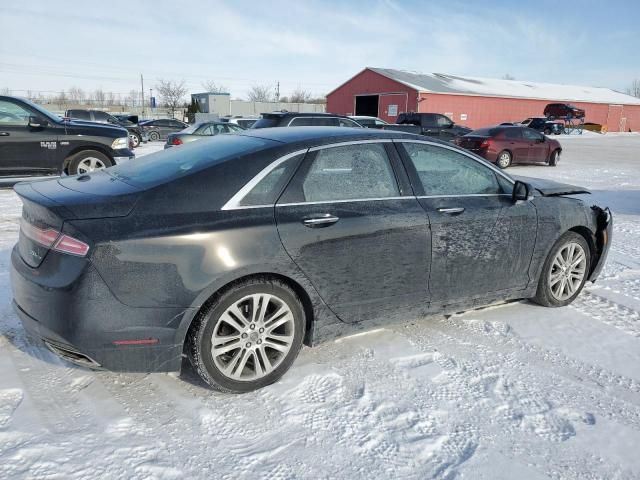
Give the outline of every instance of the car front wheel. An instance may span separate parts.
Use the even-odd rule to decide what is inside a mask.
[[[70,158],[68,170],[69,175],[86,174],[112,166],[112,162],[107,156],[100,152],[91,150],[78,152]]]
[[[556,166],[558,163],[560,159],[560,150],[554,150],[551,154],[549,160],[549,165],[552,166]]]
[[[129,136],[132,142],[133,148],[137,148],[140,144],[142,141],[141,137],[137,134],[133,133],[132,132]]]
[[[545,262],[540,276],[536,295],[533,300],[541,305],[551,307],[558,307],[570,304],[578,295],[586,282],[590,268],[590,249],[584,237],[578,233],[570,231],[561,236],[552,249]]]
[[[301,348],[305,329],[305,316],[303,307],[296,293],[286,284],[277,279],[252,279],[237,285],[216,298],[193,325],[188,336],[188,352],[192,365],[204,381],[215,389],[236,393],[242,393],[258,389],[277,381],[292,365]]]

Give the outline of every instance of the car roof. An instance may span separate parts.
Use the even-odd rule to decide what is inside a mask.
[[[283,117],[287,116],[306,117],[328,117],[349,118],[344,115],[335,114],[327,113],[323,113],[303,112],[275,111],[273,112],[267,112],[260,114],[263,116],[270,116],[274,117],[276,116]]]
[[[385,139],[415,139],[428,140],[423,136],[403,132],[361,128],[339,127],[304,126],[306,127],[279,127],[244,130],[236,135],[250,136],[288,144],[304,144],[308,146],[315,145],[345,142],[360,140]],[[436,140],[436,143],[450,144]]]

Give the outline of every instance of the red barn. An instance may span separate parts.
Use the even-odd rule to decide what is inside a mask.
[[[327,111],[336,114],[376,116],[393,123],[400,112],[428,112],[445,114],[457,123],[476,128],[507,122],[522,121],[528,117],[543,116],[543,110],[548,103],[570,103],[586,111],[585,121],[601,124],[611,132],[624,131],[640,131],[640,99],[608,88],[532,82],[513,80],[466,77],[433,73],[427,74],[391,69],[366,68],[327,95]]]

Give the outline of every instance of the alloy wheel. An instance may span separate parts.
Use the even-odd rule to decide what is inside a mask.
[[[552,295],[558,300],[563,301],[573,296],[580,287],[586,274],[587,256],[582,246],[575,242],[570,242],[563,246],[558,252],[554,258],[549,276],[549,284]]]
[[[131,139],[133,147],[135,148],[139,146],[140,142],[140,141],[137,135],[133,134],[132,134],[128,136]]]
[[[498,165],[502,168],[506,168],[509,166],[511,159],[510,155],[508,152],[505,152],[501,153],[498,159]]]
[[[101,160],[97,158],[93,157],[87,157],[78,163],[77,172],[79,174],[84,174],[92,172],[98,170],[106,168],[105,163]]]
[[[236,302],[226,309],[217,322],[211,338],[211,353],[215,364],[222,374],[235,381],[250,381],[259,379],[269,374],[280,365],[290,351],[294,340],[295,326],[293,313],[285,301],[274,295],[258,293],[246,296]]]

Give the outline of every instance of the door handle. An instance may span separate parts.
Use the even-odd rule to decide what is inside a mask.
[[[452,208],[438,208],[437,210],[438,212],[447,214],[452,215],[460,214],[460,213],[464,212],[465,208],[461,207],[454,207]]]
[[[0,136],[10,136],[10,132],[0,132]]]
[[[305,226],[311,228],[320,228],[329,226],[339,221],[339,217],[333,216],[329,214],[323,214],[325,215],[310,217],[312,218],[306,218],[301,221]]]

